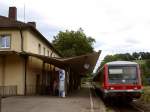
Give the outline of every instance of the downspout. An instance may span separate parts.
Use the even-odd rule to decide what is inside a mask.
[[[25,67],[24,65],[25,72],[24,70],[25,74],[24,72],[25,77],[23,78],[25,78],[24,85],[24,93],[26,97],[27,94],[27,90],[26,92],[27,88],[27,84],[25,83],[27,83],[26,79],[28,78],[26,77],[27,71],[27,61],[28,57],[26,56],[24,57],[25,63]]]
[[[21,39],[21,51],[24,52],[24,48],[23,47],[24,43],[23,38],[22,28],[20,24],[20,30],[19,28]]]
[[[41,87],[42,92],[41,90],[42,95],[45,94],[45,86],[44,88],[45,84],[45,61],[43,61],[42,70],[42,89]]]
[[[26,92],[27,89],[27,80],[26,82],[27,76],[27,63],[28,57],[27,56],[23,56],[24,60],[24,94],[26,97],[27,91]],[[20,23],[19,32],[20,30],[21,42],[21,52],[24,52],[24,41],[22,29],[21,25]]]
[[[49,62],[50,66],[50,75],[49,73],[50,77],[50,88],[54,89],[53,88],[53,74],[51,62],[50,64]],[[53,50],[50,55],[50,58],[52,58]]]
[[[2,60],[3,58],[2,63],[2,86],[5,86],[5,62],[6,64],[5,60],[6,60],[5,56],[2,56]]]
[[[50,55],[50,58],[52,58],[53,50]],[[51,69],[51,63],[50,65],[50,71]]]

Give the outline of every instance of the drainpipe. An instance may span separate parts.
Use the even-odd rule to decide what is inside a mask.
[[[27,91],[26,92],[27,89],[27,80],[26,82],[27,78],[27,65],[28,57],[27,56],[23,56],[24,60],[24,77],[25,81],[24,82],[24,93],[26,97]],[[19,29],[21,40],[21,52],[24,52],[24,41],[22,29],[21,23]]]
[[[26,92],[27,88],[27,80],[26,82],[27,78],[27,74],[26,76],[27,72],[27,65],[28,57],[26,56],[24,57],[25,67],[24,65],[25,74],[24,72],[25,77],[23,78],[25,78],[24,85],[24,91],[25,97],[27,94],[27,90]]]
[[[24,52],[23,45],[24,45],[23,41],[23,37],[22,28],[20,24],[20,30],[19,28],[21,39],[21,51]]]
[[[45,94],[45,61],[43,61],[42,70],[42,88],[40,89],[42,89],[41,93],[43,94],[41,95]]]
[[[53,50],[50,55],[50,58],[52,58]],[[50,65],[50,71],[51,69],[51,63]]]
[[[5,65],[6,61],[4,60],[6,60],[5,56],[2,56],[2,60],[3,58],[2,63],[2,86],[5,86]]]
[[[53,52],[52,50],[50,57],[52,57]]]

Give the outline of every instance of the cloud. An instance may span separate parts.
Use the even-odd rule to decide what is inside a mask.
[[[2,2],[2,4],[0,1],[0,15],[4,16],[8,16],[8,10],[9,6],[8,8],[7,5]]]
[[[51,42],[52,42],[53,38],[53,36],[56,36],[59,32],[60,31],[64,30],[60,28],[55,26],[44,24],[46,23],[40,23],[43,25],[39,25],[39,28],[38,28],[41,33]]]
[[[131,37],[129,39],[128,37],[125,41],[126,43],[134,45],[135,44],[140,44],[140,42],[138,40],[134,39]]]
[[[15,5],[18,9],[18,15],[19,15],[18,19],[23,20],[24,4],[26,8],[26,21],[37,21],[37,27],[42,33],[46,37],[51,41],[52,37],[58,33],[58,31],[67,29],[70,30],[76,30],[80,27],[82,27],[87,35],[95,38],[96,42],[94,46],[96,51],[100,49],[104,52],[109,54],[113,53],[133,51],[148,50],[150,49],[149,44],[148,38],[150,37],[150,18],[149,11],[150,9],[149,4],[149,0],[124,0],[126,1],[119,0],[83,0],[51,0],[47,1],[43,0],[44,1],[38,0],[15,0],[13,1],[8,0],[0,1],[0,4],[2,4],[2,7],[0,7],[0,13],[6,15],[7,15],[7,10],[10,5]]]
[[[22,3],[21,7],[20,5],[18,6],[17,4],[17,18],[19,21],[23,21],[28,22],[32,21],[36,22],[37,26],[36,24],[38,30],[50,41],[54,38],[51,38],[58,33],[60,31],[64,29],[61,29],[61,28],[47,23],[45,18],[41,15],[43,14],[38,13],[37,11],[31,10],[32,9],[27,7],[29,6],[25,6],[23,2]],[[4,16],[8,16],[9,3],[2,3],[4,2],[1,3],[0,14],[2,14]],[[24,14],[24,10],[25,12],[25,17]]]

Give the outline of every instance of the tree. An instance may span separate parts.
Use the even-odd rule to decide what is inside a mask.
[[[93,46],[92,48],[94,41],[95,43],[95,39],[94,39],[91,37],[87,37],[81,28],[79,30],[75,31],[70,31],[66,30],[65,32],[60,31],[55,37],[54,35],[54,40],[52,41],[52,45],[65,57],[77,56],[82,55],[84,54],[93,52]]]
[[[131,54],[127,53],[123,54],[118,54],[110,55],[106,55],[101,63],[101,68],[105,63],[109,62],[114,61],[129,61],[134,60],[133,56]]]
[[[136,52],[135,51],[132,55],[135,61],[136,60],[139,58],[140,54]]]

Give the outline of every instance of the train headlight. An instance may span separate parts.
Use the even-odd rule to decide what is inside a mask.
[[[109,88],[112,90],[115,88],[113,87]]]
[[[108,90],[104,90],[104,93],[108,93]]]
[[[136,90],[139,88],[135,87],[133,88]]]

